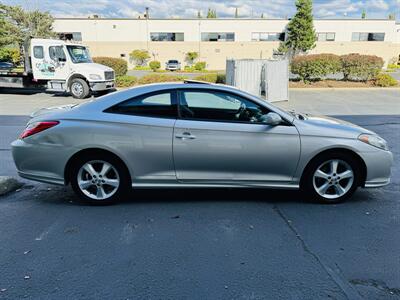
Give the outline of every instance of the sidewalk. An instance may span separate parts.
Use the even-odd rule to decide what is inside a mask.
[[[315,89],[311,90],[305,89],[294,89],[289,91],[290,98],[289,101],[275,102],[274,105],[289,110],[293,109],[297,111],[313,114],[334,115],[400,115],[400,89]]]

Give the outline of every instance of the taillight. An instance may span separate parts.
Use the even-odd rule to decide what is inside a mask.
[[[21,134],[19,138],[22,139],[28,137],[45,130],[52,127],[53,127],[60,123],[57,121],[44,121],[42,122],[36,122],[28,125],[25,129]]]

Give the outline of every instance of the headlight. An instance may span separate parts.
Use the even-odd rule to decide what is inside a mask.
[[[387,142],[382,138],[376,135],[366,134],[362,134],[357,138],[361,141],[378,148],[385,150],[389,150],[388,147]]]
[[[91,80],[101,80],[102,78],[100,75],[96,74],[90,74],[89,77]]]

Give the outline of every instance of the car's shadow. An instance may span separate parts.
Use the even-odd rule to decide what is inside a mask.
[[[314,201],[308,196],[296,190],[257,189],[235,188],[207,188],[199,189],[193,188],[175,189],[137,189],[125,195],[116,205],[131,205],[147,203],[163,203],[167,202],[171,203],[208,202],[263,202],[272,204],[283,203],[301,203],[315,205],[325,205]],[[74,205],[87,205],[81,203],[70,187],[57,187],[48,192],[44,191],[44,197],[39,197],[38,200],[43,202],[63,205],[67,204]],[[375,199],[365,190],[358,190],[348,202],[362,202]]]

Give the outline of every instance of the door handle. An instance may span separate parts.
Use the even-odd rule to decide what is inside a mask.
[[[175,137],[183,140],[188,139],[194,139],[197,137],[188,132],[182,132],[184,133],[175,135]]]

